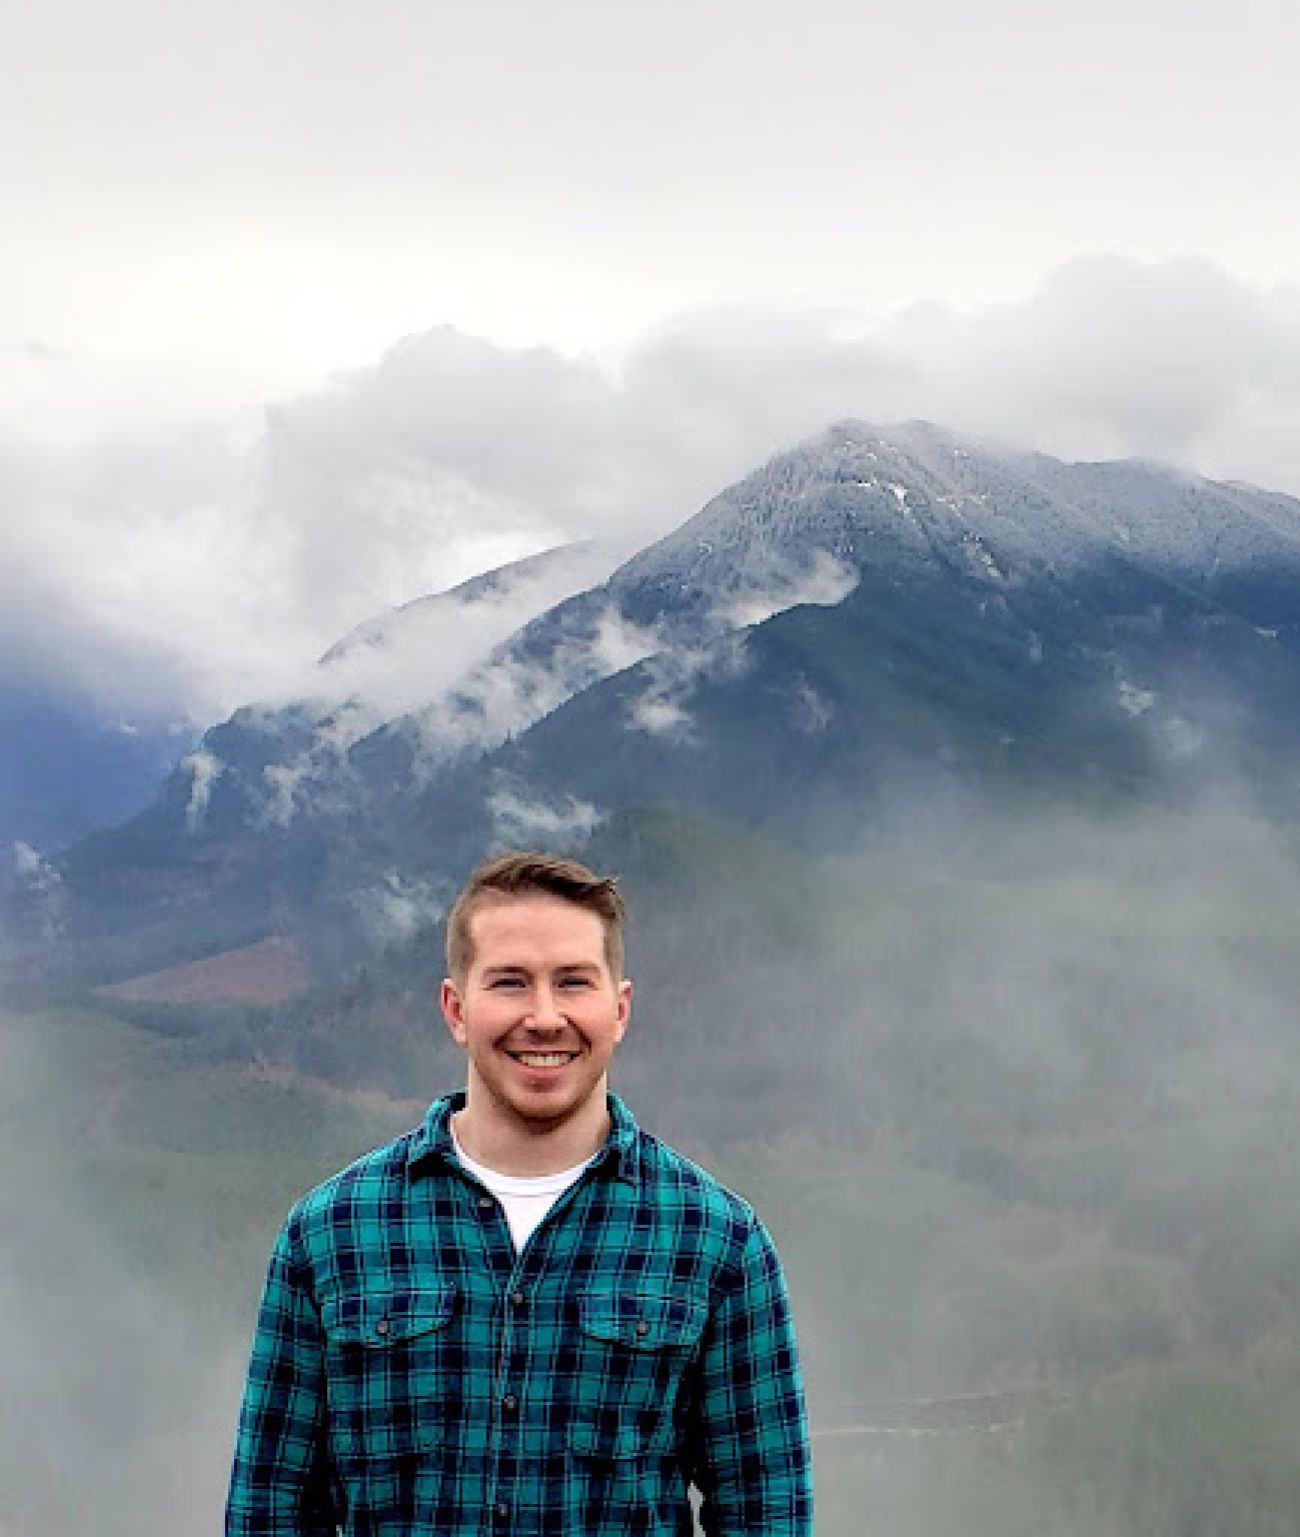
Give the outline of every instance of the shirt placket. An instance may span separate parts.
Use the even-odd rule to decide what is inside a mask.
[[[502,1322],[492,1400],[493,1425],[490,1440],[492,1458],[488,1492],[488,1518],[484,1529],[495,1537],[511,1528],[518,1488],[520,1443],[527,1396],[533,1379],[532,1356],[540,1346],[528,1321],[529,1300],[540,1269],[538,1257],[544,1234],[565,1214],[591,1180],[598,1165],[594,1165],[558,1199],[529,1238],[521,1252],[515,1253],[504,1211],[495,1197],[467,1173],[478,1192],[477,1203],[485,1218],[495,1208],[494,1231],[483,1235],[494,1275],[501,1273],[501,1234],[511,1261],[503,1296],[498,1295],[495,1308]]]

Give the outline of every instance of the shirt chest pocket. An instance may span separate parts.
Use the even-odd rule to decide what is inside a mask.
[[[439,1444],[459,1416],[459,1385],[463,1375],[460,1343],[453,1325],[457,1298],[455,1285],[447,1284],[415,1290],[370,1292],[332,1297],[322,1305],[322,1320],[327,1342],[330,1439],[332,1451],[339,1457],[393,1457],[418,1452]]]
[[[587,1292],[579,1301],[580,1359],[573,1383],[569,1447],[578,1454],[602,1457],[630,1457],[668,1449],[673,1442],[673,1427],[681,1390],[708,1319],[706,1302],[691,1296],[623,1289]]]

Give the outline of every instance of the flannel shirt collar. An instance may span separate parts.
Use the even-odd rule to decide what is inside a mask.
[[[455,1158],[450,1122],[452,1115],[464,1107],[467,1094],[462,1090],[436,1100],[431,1104],[424,1120],[412,1135],[407,1160],[408,1171],[414,1178],[432,1159],[454,1164]],[[612,1169],[617,1177],[634,1186],[638,1185],[640,1171],[639,1150],[640,1130],[631,1112],[618,1096],[609,1091],[606,1098],[612,1125],[592,1167]]]

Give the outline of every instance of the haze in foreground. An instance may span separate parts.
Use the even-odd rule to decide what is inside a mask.
[[[819,1529],[832,1537],[866,1534],[1097,1537],[1274,1537],[1300,1510],[1300,1477],[1288,1428],[1300,1406],[1300,1275],[1290,1217],[1300,1056],[1291,1003],[1299,980],[1291,920],[1300,892],[1295,842],[1237,798],[1175,812],[994,811],[973,801],[901,803],[861,851],[811,860],[717,822],[648,814],[623,852],[636,919],[631,963],[640,993],[617,1083],[643,1118],[753,1197],[770,1219],[791,1270],[817,1425]],[[331,1026],[340,1053],[333,1085],[239,1056],[256,1015],[232,1036],[212,1015],[152,1012],[145,1027],[81,1009],[3,1015],[2,1219],[16,1241],[0,1310],[7,1381],[0,1435],[0,1529],[9,1537],[197,1537],[216,1525],[251,1316],[269,1238],[290,1200],[308,1184],[419,1115],[419,1103],[357,1093],[352,1063],[402,1050],[407,1091],[431,1095],[459,1082],[459,1062],[430,1021],[427,1046],[386,1038],[379,1016],[341,1007]]]

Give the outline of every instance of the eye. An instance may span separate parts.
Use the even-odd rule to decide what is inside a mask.
[[[522,978],[510,976],[501,976],[493,979],[489,984],[489,990],[514,990],[523,986]]]
[[[568,989],[587,989],[593,985],[591,978],[581,975],[575,975],[561,979],[559,986]]]

